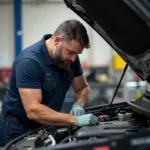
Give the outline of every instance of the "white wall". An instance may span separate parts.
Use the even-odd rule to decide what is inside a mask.
[[[35,3],[27,3],[23,4],[22,15],[23,40],[23,48],[27,47],[28,46],[42,38],[43,35],[49,33],[53,33],[57,26],[63,21],[67,19],[77,19],[81,21],[85,26],[87,28],[91,43],[91,48],[87,50],[86,50],[80,55],[81,61],[85,61],[84,60],[88,62],[88,64],[99,66],[109,65],[111,58],[112,54],[112,50],[111,49],[105,41],[99,36],[98,36],[96,32],[92,30],[92,28],[88,25],[65,5],[64,3],[43,3],[45,2],[37,4]],[[3,51],[7,52],[9,54],[8,56],[9,60],[7,65],[10,67],[14,58],[14,42],[13,38],[14,34],[13,31],[14,27],[13,22],[13,5],[11,4],[0,5],[0,38],[0,54],[1,56]],[[1,63],[0,66],[1,68]]]
[[[103,41],[105,40],[100,36],[99,35],[96,31],[92,30],[91,35],[90,33],[91,40],[92,38],[91,43],[91,50],[92,48],[91,55],[91,64],[94,66],[105,66],[110,65],[111,59],[112,59],[113,51],[111,47],[105,42],[107,41]]]
[[[13,13],[13,7],[14,6],[6,4],[8,5],[0,5],[0,67],[7,67],[11,66],[12,63],[14,58],[14,32],[13,28],[14,30]]]

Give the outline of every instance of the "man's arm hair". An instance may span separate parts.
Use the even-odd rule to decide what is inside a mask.
[[[84,106],[88,103],[90,91],[90,88],[87,82],[85,77],[83,76],[85,75],[80,75],[82,76],[75,77],[73,80],[72,85],[72,89],[73,87],[75,94],[76,92],[76,98],[75,103],[82,104]]]
[[[40,89],[35,89],[19,88],[19,92],[21,97],[24,108],[26,112],[28,118],[42,124],[49,125],[75,125],[76,120],[76,116],[71,115],[63,113],[58,112],[42,104],[41,105],[42,97],[42,93]]]

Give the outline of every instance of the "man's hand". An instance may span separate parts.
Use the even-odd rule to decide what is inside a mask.
[[[82,105],[80,104],[73,104],[73,106],[70,112],[70,114],[77,116],[81,116],[85,114],[85,112]]]
[[[99,121],[98,117],[95,116],[91,114],[85,114],[87,115],[79,116],[78,116],[76,121],[76,125],[80,127],[88,125],[96,125],[100,122]]]

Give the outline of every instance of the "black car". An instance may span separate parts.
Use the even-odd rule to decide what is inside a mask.
[[[123,103],[113,104],[113,97],[110,104],[106,105],[90,107],[85,110],[89,113],[92,113],[99,117],[100,121],[99,125],[93,126],[88,126],[79,128],[75,126],[44,126],[40,128],[21,136],[8,143],[4,148],[6,150],[31,150],[35,149],[44,150],[58,150],[62,149],[83,150],[139,150],[146,150],[150,149],[150,91],[149,86],[143,95],[139,99],[131,101],[129,100]],[[138,76],[143,80],[145,80],[150,84],[150,0],[64,0],[67,7],[68,7],[77,14],[91,26],[99,35],[103,37],[124,60],[127,64],[124,70],[123,75],[129,65]],[[120,82],[116,89],[116,93],[118,88],[119,88]]]

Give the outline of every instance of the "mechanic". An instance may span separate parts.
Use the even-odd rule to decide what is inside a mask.
[[[90,48],[89,39],[86,29],[79,21],[75,20],[67,20],[60,24],[57,28],[53,35],[46,35],[39,41],[23,50],[15,60],[12,67],[12,73],[10,78],[10,82],[5,96],[3,102],[2,106],[2,110],[0,114],[0,146],[3,146],[10,141],[15,138],[29,131],[40,127],[43,125],[76,125],[80,127],[88,125],[95,125],[99,122],[97,117],[91,114],[85,114],[84,107],[88,102],[90,89],[88,84],[84,76],[82,71],[78,54],[81,54],[84,48]],[[76,94],[76,99],[70,112],[70,114],[61,113],[60,111],[67,91],[69,88],[71,84]]]

